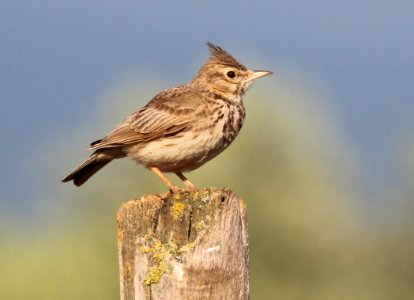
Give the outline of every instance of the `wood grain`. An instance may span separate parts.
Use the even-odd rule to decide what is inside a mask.
[[[123,204],[118,213],[118,241],[120,268],[121,299],[126,300],[148,299],[152,300],[165,299],[249,299],[247,214],[244,202],[228,189],[211,188],[194,192],[184,192],[177,194],[149,195]]]

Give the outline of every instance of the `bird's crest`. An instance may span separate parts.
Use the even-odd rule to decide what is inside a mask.
[[[220,47],[209,42],[208,41],[207,45],[209,48],[211,55],[210,61],[214,63],[217,63],[226,65],[240,69],[245,70],[246,70],[246,67],[239,63],[235,58]]]

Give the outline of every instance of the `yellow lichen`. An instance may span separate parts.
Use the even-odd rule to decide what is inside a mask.
[[[166,244],[162,244],[161,242],[157,241],[151,246],[141,246],[140,251],[148,255],[150,261],[153,265],[148,267],[146,277],[143,282],[148,285],[159,282],[163,274],[169,271],[169,268],[167,264],[167,261],[171,256],[176,255],[178,246],[174,243],[170,242]]]
[[[170,271],[170,267],[168,263],[172,258],[177,256],[183,253],[189,252],[195,248],[195,242],[190,242],[179,248],[177,244],[171,240],[169,242],[164,244],[159,241],[153,241],[153,245],[149,246],[141,246],[140,249],[141,252],[147,254],[151,266],[148,267],[146,275],[144,282],[146,285],[150,285],[159,282],[163,274]]]
[[[210,195],[209,190],[204,190],[201,195],[201,201],[205,203],[210,200]]]
[[[183,202],[175,202],[173,206],[171,208],[171,213],[173,217],[173,220],[176,221],[181,219],[183,212],[186,206]]]
[[[193,201],[199,200],[198,199],[198,198],[200,194],[199,192],[195,192],[193,195]]]
[[[196,230],[200,230],[206,227],[206,225],[204,221],[205,220],[202,220],[200,221],[195,224],[195,228]]]
[[[164,264],[159,264],[158,266],[154,267],[149,267],[147,271],[146,278],[144,279],[144,283],[147,285],[151,285],[151,284],[159,282],[162,276],[166,271]]]
[[[194,250],[195,246],[195,242],[190,242],[185,245],[184,245],[177,250],[178,255],[179,254],[188,252]]]

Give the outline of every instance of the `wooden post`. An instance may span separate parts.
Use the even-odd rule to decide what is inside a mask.
[[[118,213],[118,243],[120,266],[120,291],[122,300],[207,299],[249,299],[248,264],[248,241],[246,208],[245,203],[230,190],[212,188],[193,192],[186,191],[178,194],[150,195],[123,204]]]

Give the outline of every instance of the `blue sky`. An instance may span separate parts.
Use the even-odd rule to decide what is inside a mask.
[[[338,125],[360,156],[361,168],[367,172],[372,189],[393,183],[398,176],[398,161],[399,147],[413,138],[414,86],[414,3],[410,1],[264,1],[257,3],[242,1],[209,1],[201,4],[187,1],[177,1],[165,3],[154,1],[35,1],[27,0],[19,1],[3,0],[0,11],[0,137],[3,146],[0,150],[2,170],[0,174],[0,204],[26,204],[30,195],[46,188],[36,178],[41,170],[31,168],[40,157],[33,154],[40,145],[74,127],[80,126],[91,118],[103,92],[130,73],[155,76],[170,85],[181,83],[190,79],[207,56],[205,43],[210,40],[228,50],[249,66],[270,69],[277,75],[279,70],[295,70],[310,82],[319,82],[332,96],[330,105]],[[149,99],[144,99],[137,103],[137,108]]]

